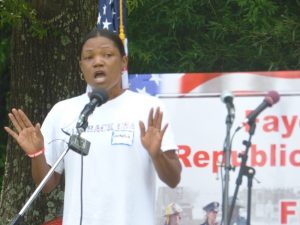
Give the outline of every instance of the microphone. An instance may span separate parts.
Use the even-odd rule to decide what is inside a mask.
[[[226,91],[222,93],[220,97],[221,97],[222,103],[223,101],[226,105],[229,115],[231,123],[232,123],[235,117],[235,108],[233,103],[233,99],[234,97],[232,93],[227,91]]]
[[[108,95],[106,91],[107,90],[101,89],[95,89],[97,90],[93,90],[90,95],[90,102],[87,104],[85,106],[81,112],[77,123],[76,126],[77,129],[82,128],[84,128],[84,130],[87,126],[87,119],[92,113],[95,109],[95,107],[98,107],[108,101]]]
[[[265,97],[262,103],[254,110],[248,115],[242,124],[235,130],[237,131],[241,129],[245,124],[249,124],[249,125],[253,123],[258,115],[264,110],[268,107],[270,107],[279,101],[280,97],[278,93],[279,92],[273,91],[269,91],[267,95]]]

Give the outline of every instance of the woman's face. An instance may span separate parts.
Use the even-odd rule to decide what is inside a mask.
[[[121,76],[122,70],[127,67],[127,57],[125,56],[122,57],[119,50],[115,45],[113,41],[105,37],[98,36],[93,38],[88,39],[84,44],[82,48],[80,63],[80,67],[86,81],[93,89],[97,89],[101,88],[106,89],[111,97],[119,95],[122,91],[121,82],[122,81]]]
[[[211,212],[208,212],[207,217],[209,224],[214,224],[216,221],[217,216],[217,212],[213,211],[209,211]]]

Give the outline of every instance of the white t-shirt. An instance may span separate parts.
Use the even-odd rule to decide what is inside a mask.
[[[163,125],[169,121],[163,105],[157,98],[140,94],[127,90],[121,95],[96,108],[88,120],[89,126],[81,136],[91,142],[89,154],[83,157],[83,225],[154,225],[155,221],[154,209],[155,203],[155,169],[147,151],[141,144],[139,123],[141,119],[147,125],[149,112],[152,107],[160,106],[164,114]],[[70,133],[76,133],[75,125],[82,109],[89,101],[88,94],[83,95],[59,102],[51,109],[44,122],[42,127],[45,143],[47,163],[52,166],[66,149],[69,136],[61,132],[61,128]],[[81,170],[81,155],[70,150],[56,169],[57,173],[65,172],[65,191],[63,219],[63,225],[79,225],[81,204],[80,198]],[[161,147],[163,151],[177,148],[169,125],[164,137]]]

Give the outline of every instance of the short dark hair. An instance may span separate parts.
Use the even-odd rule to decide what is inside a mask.
[[[89,32],[84,38],[81,44],[80,49],[80,55],[82,52],[83,46],[86,42],[88,40],[95,37],[104,37],[110,39],[115,45],[118,49],[122,57],[126,55],[124,46],[122,41],[119,36],[115,33],[106,29],[101,29],[95,28]]]

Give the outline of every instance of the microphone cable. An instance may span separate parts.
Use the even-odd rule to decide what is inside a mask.
[[[81,154],[81,168],[80,183],[80,225],[82,225],[83,209],[83,160],[84,162],[83,158],[83,154]]]
[[[221,181],[222,197],[223,195],[222,200],[222,207],[227,207],[229,206],[224,206],[224,180],[222,174],[223,174],[222,172],[225,167],[221,165],[221,171],[220,169],[221,173],[220,171],[221,175]],[[235,136],[239,130],[235,130],[231,137],[229,147],[230,151],[230,155],[229,155],[231,158],[231,152],[232,154],[231,150],[232,144]],[[224,222],[224,215],[222,214],[220,225],[222,225]],[[230,168],[234,170],[234,167]]]
[[[83,157],[83,152],[81,155],[80,177],[80,219],[79,224],[82,225],[83,213],[83,167],[84,165],[83,160],[84,162]],[[63,128],[60,129],[67,135],[69,136],[72,135]]]

